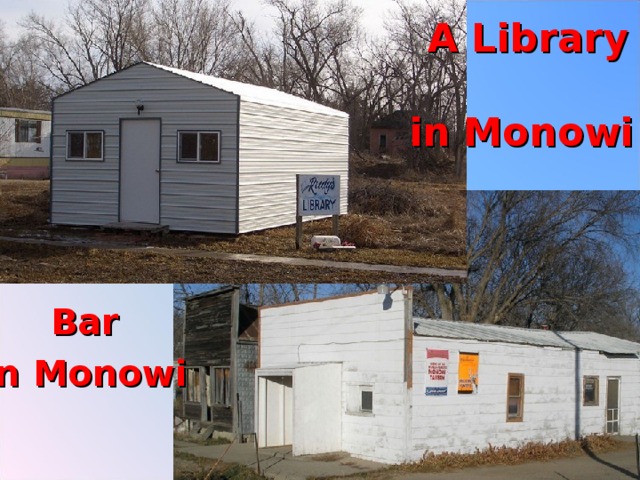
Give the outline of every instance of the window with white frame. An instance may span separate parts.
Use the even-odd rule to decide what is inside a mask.
[[[101,131],[69,131],[67,134],[67,160],[86,160],[99,161],[103,160],[103,141],[104,133]]]
[[[346,409],[346,413],[352,415],[369,416],[373,416],[373,407],[374,391],[373,384],[369,383],[362,384],[358,383],[354,383],[347,386]]]
[[[216,131],[178,131],[178,162],[203,162],[220,163],[220,132]]]

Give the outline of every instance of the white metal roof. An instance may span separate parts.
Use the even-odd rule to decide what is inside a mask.
[[[240,96],[242,100],[254,103],[300,110],[334,116],[347,118],[348,114],[344,112],[289,94],[273,89],[220,78],[165,66],[148,62],[143,62],[147,64],[219,89],[228,92],[235,94]]]
[[[569,332],[560,332],[560,334],[566,341],[579,348],[585,350],[596,350],[611,354],[627,354],[634,353],[640,356],[640,344],[635,342],[605,335],[593,332],[582,332],[573,331]]]
[[[573,349],[577,347],[584,350],[593,350],[611,354],[631,354],[640,355],[640,343],[633,342],[591,332],[556,332],[548,330],[530,329],[492,325],[429,319],[414,318],[414,334],[421,336],[473,340],[485,342],[499,342],[564,348]]]
[[[268,367],[258,368],[254,371],[260,376],[277,376],[282,375],[286,376],[292,374],[293,370],[300,368],[312,366],[319,366],[341,364],[344,362],[338,361],[322,361],[320,362],[304,362],[292,364],[286,364],[270,366]]]

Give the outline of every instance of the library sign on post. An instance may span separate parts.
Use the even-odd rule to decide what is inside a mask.
[[[340,175],[332,175],[320,174],[316,175],[302,174],[296,175],[297,206],[296,221],[296,249],[300,248],[302,237],[302,216],[326,216],[331,215],[333,218],[333,231],[334,235],[338,235],[338,217],[340,213]]]

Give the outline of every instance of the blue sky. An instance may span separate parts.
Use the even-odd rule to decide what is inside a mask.
[[[473,190],[530,189],[590,190],[607,189],[640,189],[639,147],[640,143],[640,67],[639,56],[640,2],[632,1],[553,1],[468,1],[468,115],[479,119],[483,125],[488,117],[500,117],[503,127],[516,122],[528,126],[535,123],[550,123],[558,129],[566,123],[587,124],[605,124],[622,123],[622,116],[631,116],[634,129],[633,148],[593,148],[585,142],[581,147],[534,148],[530,146],[515,149],[503,143],[499,149],[486,144],[468,150],[468,188]],[[596,54],[568,54],[561,52],[554,41],[550,54],[535,53],[527,54],[479,54],[474,52],[474,23],[482,23],[485,28],[485,44],[496,45],[500,22],[514,23],[519,21],[524,27],[539,33],[542,29],[574,29],[586,34],[587,29],[610,29],[617,36],[620,30],[629,30],[629,35],[620,59],[614,63],[606,61],[611,49],[605,39],[598,40]]]

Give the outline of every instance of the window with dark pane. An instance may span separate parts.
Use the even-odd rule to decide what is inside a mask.
[[[361,393],[361,410],[364,412],[372,412],[373,400],[373,392],[370,390],[363,390]]]
[[[182,132],[180,135],[180,160],[197,161],[198,147],[198,134],[195,132]]]
[[[218,162],[218,133],[200,133],[200,152],[199,161],[207,161]]]
[[[84,132],[69,132],[68,135],[68,145],[67,150],[68,154],[68,158],[84,158]]]
[[[102,159],[102,132],[86,132],[86,158],[93,159]]]
[[[16,143],[23,143],[27,142],[32,143],[41,143],[40,135],[41,129],[41,121],[33,120],[20,119],[16,119],[16,135],[15,139]]]

